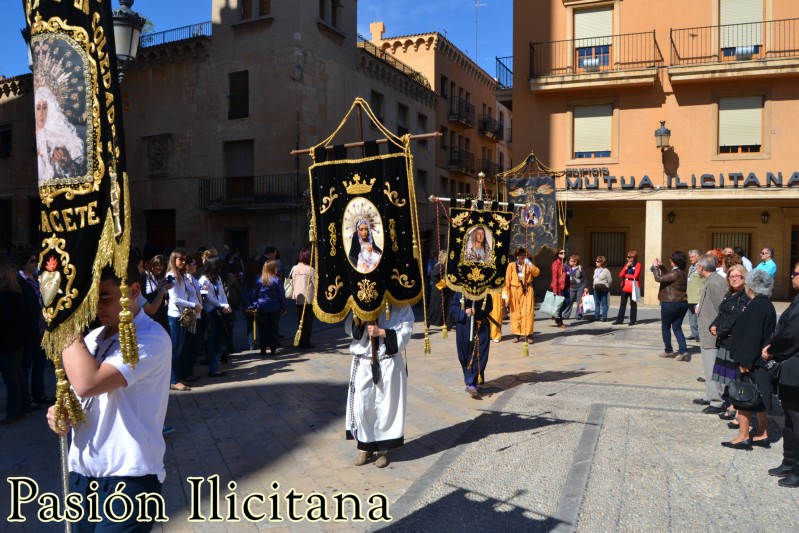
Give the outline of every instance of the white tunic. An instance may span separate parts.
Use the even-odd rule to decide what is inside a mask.
[[[391,318],[386,321],[384,313],[377,321],[379,328],[396,330],[398,351],[395,355],[386,355],[385,339],[380,338],[378,354],[381,376],[377,384],[373,383],[371,363],[371,343],[368,335],[365,331],[362,338],[351,342],[350,349],[353,354],[345,422],[347,437],[357,440],[359,449],[370,451],[382,451],[403,445],[406,401],[407,376],[403,358],[403,352],[411,338],[413,331],[414,315],[410,306],[403,305],[391,308]],[[352,331],[352,316],[348,316],[344,328],[351,337]]]

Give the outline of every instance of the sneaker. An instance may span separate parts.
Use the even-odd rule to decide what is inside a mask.
[[[674,352],[665,352],[661,354],[660,353],[659,357],[664,358],[673,358],[677,356],[678,354]]]
[[[162,435],[166,435],[174,432],[175,430],[175,428],[171,426],[164,425],[162,429]]]
[[[681,352],[677,354],[675,358],[677,361],[690,362],[692,357],[689,353]]]
[[[383,453],[378,453],[377,458],[375,462],[375,466],[378,468],[385,468],[390,463],[387,452],[381,452]]]
[[[374,452],[368,451],[359,450],[355,461],[354,462],[354,466],[360,466],[365,465],[372,456]]]

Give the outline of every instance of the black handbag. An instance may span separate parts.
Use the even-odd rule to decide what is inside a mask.
[[[751,377],[748,373],[740,379],[730,382],[728,386],[728,392],[729,400],[736,409],[740,409],[746,411],[762,409],[763,403],[763,398],[756,383],[754,383]],[[748,376],[748,381],[742,381],[747,378]]]

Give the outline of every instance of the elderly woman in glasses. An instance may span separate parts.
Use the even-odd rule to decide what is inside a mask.
[[[629,326],[635,325],[637,318],[637,301],[632,299],[632,293],[636,285],[640,288],[640,280],[641,266],[637,259],[638,253],[634,250],[629,250],[626,256],[627,262],[620,272],[620,276],[622,288],[619,310],[617,317],[613,324],[619,325],[623,323],[628,299],[630,300],[630,313]]]
[[[767,414],[772,402],[771,377],[765,367],[765,363],[761,356],[763,347],[767,345],[776,326],[776,311],[769,298],[775,282],[766,271],[755,269],[747,274],[745,281],[745,288],[747,295],[751,300],[742,311],[732,330],[731,357],[738,366],[738,379],[751,381],[757,385],[762,397],[762,402],[750,411],[746,411],[737,406],[740,425],[737,437],[731,441],[721,442],[722,446],[735,449],[751,449],[753,445],[766,448],[770,447],[767,432]],[[756,413],[757,425],[754,435],[750,439],[749,426],[752,413]]]

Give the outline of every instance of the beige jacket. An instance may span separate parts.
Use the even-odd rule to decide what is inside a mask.
[[[314,280],[314,269],[308,265],[303,263],[299,263],[292,268],[289,277],[292,279],[294,291],[294,298],[297,305],[302,305],[306,303],[311,304],[313,300],[315,291]]]

